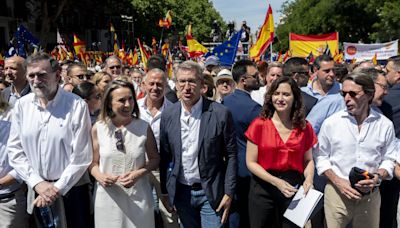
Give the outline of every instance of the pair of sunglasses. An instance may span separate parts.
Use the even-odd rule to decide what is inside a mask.
[[[354,98],[362,91],[355,92],[357,91],[342,91],[344,90],[340,91],[340,93],[344,98],[348,93],[350,97]]]
[[[120,129],[116,131],[115,132],[115,138],[117,139],[116,146],[117,150],[123,152],[125,151],[124,143],[123,141],[123,137],[122,130]]]

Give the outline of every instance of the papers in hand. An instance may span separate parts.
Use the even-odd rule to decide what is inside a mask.
[[[291,221],[300,227],[304,227],[315,207],[324,194],[314,189],[310,189],[307,194],[308,195],[304,195],[304,189],[302,185],[299,190],[297,192],[284,214],[284,217]]]

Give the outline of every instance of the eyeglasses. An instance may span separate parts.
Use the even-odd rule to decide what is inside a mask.
[[[334,72],[334,69],[332,68],[328,69],[321,69],[322,71],[326,73],[330,73],[331,71]]]
[[[117,65],[108,67],[110,69],[119,69],[122,67],[120,65]]]
[[[347,97],[346,96],[348,93],[350,97],[354,98],[362,91],[348,91],[348,92],[341,90],[340,93],[343,97]]]
[[[177,81],[179,85],[180,86],[182,87],[186,85],[186,83],[188,83],[190,87],[191,85],[192,87],[197,85],[197,81],[199,80],[195,79],[180,79],[178,80]]]
[[[216,85],[222,85],[226,83],[228,85],[229,85],[233,84],[232,80],[228,79],[220,79],[216,81]]]
[[[81,80],[90,80],[92,75],[88,74],[82,74],[78,75],[76,75],[74,76]]]
[[[381,83],[376,82],[374,83],[378,85],[384,90],[388,90],[388,85],[381,84]]]
[[[258,72],[253,75],[248,74],[244,77],[246,78],[250,78],[257,79],[259,78],[259,73]]]
[[[124,146],[123,139],[122,130],[120,129],[116,131],[115,132],[115,138],[117,139],[116,146],[117,150],[123,152],[124,152],[125,148]]]

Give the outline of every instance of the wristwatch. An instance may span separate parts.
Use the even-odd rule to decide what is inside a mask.
[[[378,175],[378,180],[376,184],[375,183],[375,187],[376,187],[380,186],[382,181],[382,177],[380,173],[376,173],[377,177]]]

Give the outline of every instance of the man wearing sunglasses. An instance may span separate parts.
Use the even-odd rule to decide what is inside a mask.
[[[381,113],[374,110],[371,106],[375,91],[375,86],[371,76],[362,73],[356,72],[345,77],[341,93],[346,105],[346,109],[335,113],[324,121],[318,136],[319,148],[315,153],[316,166],[319,175],[324,175],[329,179],[325,189],[324,205],[327,227],[346,227],[350,222],[355,227],[365,227],[378,228],[380,219],[381,194],[378,187],[382,180],[393,178],[394,162],[396,158],[397,148],[393,123]],[[350,170],[354,167],[360,168],[373,174],[373,178],[366,178],[351,185],[349,180]]]
[[[105,60],[105,64],[103,70],[111,75],[113,79],[117,78],[118,76],[122,75],[122,63],[120,59],[117,56],[113,55],[112,55]]]
[[[88,75],[88,71],[86,67],[86,66],[81,63],[78,63],[74,62],[69,65],[67,69],[67,77],[70,78],[71,83],[75,86],[83,82],[84,81],[88,81],[92,78]]]
[[[315,59],[314,64],[314,71],[316,72],[316,76],[307,86],[302,88],[302,90],[310,95],[320,99],[325,96],[329,94],[337,94],[340,90],[340,84],[336,81],[336,77],[334,71],[334,62],[332,57],[327,55],[320,55]]]

